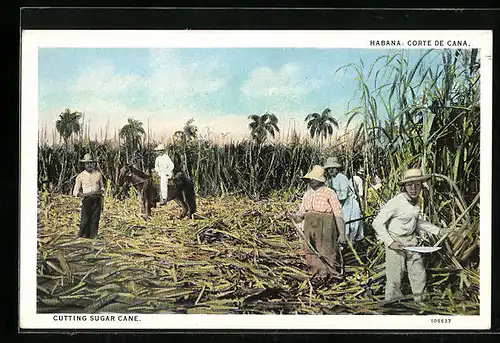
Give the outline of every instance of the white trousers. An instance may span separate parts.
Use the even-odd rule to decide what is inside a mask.
[[[168,195],[168,187],[169,177],[168,177],[165,175],[161,175],[160,178],[160,182],[161,196],[162,200],[167,201]]]
[[[386,246],[386,278],[385,299],[390,300],[402,296],[401,287],[401,283],[405,270],[407,271],[410,284],[413,294],[419,294],[425,292],[426,284],[426,272],[423,258],[420,253],[403,250],[404,251],[396,251]],[[398,237],[400,242],[405,245],[415,245],[416,241],[415,237]],[[416,296],[415,301],[423,301],[423,296]]]

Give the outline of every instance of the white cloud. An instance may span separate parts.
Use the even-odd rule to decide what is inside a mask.
[[[46,92],[59,92],[64,89],[67,93],[63,100],[56,102],[41,102],[39,117],[40,128],[46,128],[48,136],[52,137],[59,114],[66,108],[84,112],[86,125],[90,126],[93,138],[95,134],[100,135],[101,131],[109,137],[113,137],[116,131],[124,125],[129,117],[142,121],[146,130],[149,118],[150,127],[157,137],[165,137],[182,128],[185,122],[191,118],[206,117],[215,118],[221,114],[213,114],[197,111],[186,98],[193,94],[206,93],[217,91],[229,81],[227,66],[214,59],[181,63],[178,55],[172,51],[161,49],[151,49],[148,63],[151,71],[150,75],[128,74],[119,73],[113,60],[100,59],[81,71],[74,83],[68,85],[56,84],[48,78],[41,86]],[[133,97],[141,91],[152,96],[152,101],[143,106],[138,107],[127,104],[124,99]],[[201,118],[195,122],[200,128],[204,125],[220,126],[220,123]]]
[[[83,70],[78,77],[74,85],[69,88],[70,93],[76,98],[82,97],[88,100],[96,96],[105,98],[109,101],[119,101],[126,97],[134,97],[140,90],[152,96],[152,103],[147,107],[154,108],[180,106],[186,98],[195,94],[216,92],[229,81],[229,74],[227,65],[216,60],[197,60],[181,63],[179,56],[175,51],[151,49],[148,62],[151,73],[146,76],[132,73],[128,74],[119,73],[113,61],[101,59],[97,61],[91,66]]]
[[[241,91],[248,96],[254,98],[284,97],[293,98],[298,98],[308,93],[317,88],[321,85],[321,80],[311,79],[306,76],[301,74],[298,66],[289,63],[277,70],[273,70],[268,67],[259,68],[254,70],[247,81],[241,86]]]
[[[113,62],[108,60],[99,60],[91,67],[83,70],[83,71],[79,76],[72,90],[77,94],[83,93],[90,94],[96,94],[114,97],[121,96],[125,93],[129,92],[140,85],[143,81],[141,77],[133,74],[125,75],[120,75],[115,72],[115,66]]]
[[[217,91],[229,81],[228,71],[225,65],[213,59],[209,60],[186,62],[181,63],[179,58],[176,53],[168,50],[151,50],[149,65],[152,70],[152,76],[145,80],[146,86],[152,95],[164,97],[167,102],[169,98],[180,99],[193,94],[206,93]]]

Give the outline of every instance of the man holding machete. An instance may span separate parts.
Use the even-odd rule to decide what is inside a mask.
[[[413,295],[424,293],[426,284],[426,273],[423,258],[421,253],[405,250],[404,247],[418,245],[417,234],[418,230],[426,231],[436,235],[445,235],[450,229],[442,229],[424,220],[420,213],[419,196],[422,189],[422,183],[430,179],[430,175],[423,175],[422,170],[413,168],[404,172],[402,179],[399,183],[402,192],[388,201],[374,220],[372,225],[380,239],[384,242],[386,249],[386,277],[385,300],[391,300],[402,296],[401,289],[401,280],[406,266]],[[422,296],[416,296],[415,301],[423,301]]]

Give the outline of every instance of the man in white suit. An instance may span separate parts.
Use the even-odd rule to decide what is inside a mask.
[[[163,144],[159,144],[155,149],[158,154],[155,161],[155,172],[159,175],[160,179],[160,183],[161,197],[160,205],[165,205],[167,201],[168,195],[168,185],[169,179],[173,177],[174,164],[170,157],[169,157]]]

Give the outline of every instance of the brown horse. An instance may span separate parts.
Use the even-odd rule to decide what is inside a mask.
[[[126,182],[131,183],[138,193],[141,201],[141,212],[146,214],[147,218],[151,216],[151,209],[156,207],[156,203],[160,201],[159,187],[153,181],[150,175],[130,165],[126,164],[120,168],[118,178],[118,190]],[[196,197],[193,182],[188,178],[182,175],[182,173],[178,173],[169,181],[168,193],[166,201],[175,200],[183,209],[180,219],[187,216],[191,219],[196,211]]]

